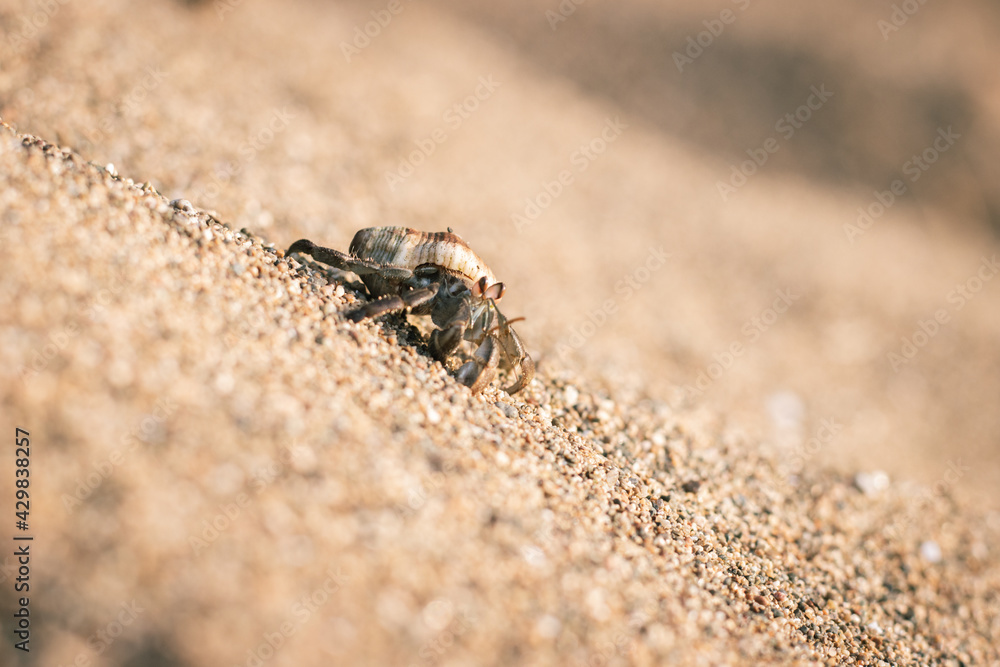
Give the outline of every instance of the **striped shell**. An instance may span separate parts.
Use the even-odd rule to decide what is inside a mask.
[[[451,232],[428,233],[402,227],[374,227],[358,230],[350,245],[349,252],[356,257],[411,270],[423,264],[434,264],[460,275],[468,281],[470,285],[485,276],[489,286],[497,282],[495,276],[483,260],[458,236]]]

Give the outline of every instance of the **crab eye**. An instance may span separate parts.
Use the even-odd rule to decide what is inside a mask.
[[[473,285],[472,292],[474,296],[479,297],[483,295],[487,288],[487,280],[486,276],[483,276]]]
[[[492,284],[488,289],[484,290],[484,298],[499,301],[505,292],[505,285],[501,282]]]

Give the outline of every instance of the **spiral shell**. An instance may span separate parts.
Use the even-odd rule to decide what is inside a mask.
[[[451,232],[425,232],[403,227],[374,227],[358,230],[350,245],[349,252],[353,256],[383,264],[412,270],[421,265],[430,264],[442,267],[466,280],[470,286],[485,276],[488,286],[497,282],[493,273],[482,259],[457,235]]]

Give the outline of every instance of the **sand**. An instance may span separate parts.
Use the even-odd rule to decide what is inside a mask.
[[[0,350],[0,413],[5,429],[26,428],[31,437],[31,653],[12,647],[14,556],[2,558],[4,665],[674,664],[987,665],[1000,663],[1000,534],[990,402],[996,388],[997,291],[987,281],[960,311],[946,296],[984,266],[998,243],[967,214],[920,227],[904,206],[851,245],[840,227],[860,197],[841,203],[845,186],[780,172],[763,173],[723,207],[713,185],[727,163],[674,138],[631,103],[619,105],[529,65],[531,31],[506,41],[475,22],[504,27],[503,17],[410,4],[348,62],[339,43],[381,8],[295,3],[278,9],[241,4],[105,3],[55,5],[41,29],[14,48],[21,9],[0,11],[7,38],[0,76]],[[368,296],[354,277],[282,252],[300,236],[344,249],[357,227],[397,223],[434,231],[454,226],[509,286],[503,303],[540,367],[530,388],[509,397],[498,382],[474,396],[431,357],[421,323],[401,317],[351,324],[341,313]],[[941,308],[949,317],[915,361],[894,372],[885,355]],[[564,192],[521,228],[512,217],[564,172]],[[728,367],[702,390],[689,390],[714,361]],[[0,467],[5,491],[15,477],[12,455]],[[595,136],[605,141],[603,153],[575,152]],[[436,148],[422,159],[408,157],[429,139]]]

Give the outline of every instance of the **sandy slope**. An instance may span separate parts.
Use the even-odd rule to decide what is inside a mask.
[[[348,62],[340,45],[374,8],[303,3],[284,6],[149,4],[139,13],[107,2],[60,5],[34,34],[15,44],[21,9],[0,8],[7,39],[0,74],[0,114],[46,141],[2,133],[2,423],[31,429],[33,449],[37,664],[255,664],[389,664],[673,662],[680,664],[802,663],[992,664],[998,660],[996,466],[997,290],[989,281],[959,308],[952,294],[988,266],[996,241],[938,200],[921,211],[902,203],[852,245],[842,229],[868,195],[803,168],[759,173],[726,204],[714,185],[729,170],[727,152],[654,117],[633,90],[609,90],[547,56],[540,36],[470,3],[462,15],[411,4]],[[514,399],[493,388],[474,398],[428,357],[419,332],[401,322],[348,325],[336,313],[364,294],[274,252],[302,235],[344,248],[356,228],[392,222],[461,232],[511,288],[504,303],[540,365],[539,380]],[[887,354],[942,308],[947,318],[912,363],[894,371]],[[784,39],[773,15],[747,32]],[[85,162],[114,163],[121,179]],[[177,196],[194,202],[191,210],[168,205]],[[602,33],[582,31],[559,48]]]

